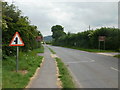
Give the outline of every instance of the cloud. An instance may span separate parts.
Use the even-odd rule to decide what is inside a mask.
[[[73,1],[75,2],[69,2],[73,0],[71,0],[68,2],[67,0],[63,2],[61,1],[60,3],[59,1],[57,2],[50,0],[48,3],[46,0],[43,2],[40,0],[34,1],[36,0],[16,0],[15,3],[19,8],[21,11],[22,9],[23,15],[24,15],[28,16],[31,21],[32,24],[37,25],[39,30],[41,31],[44,36],[52,34],[51,31],[51,27],[58,24],[63,26],[65,30],[65,32],[69,32],[68,31],[75,33],[83,31],[88,29],[88,26],[91,25],[91,28],[95,29],[103,26],[109,26],[113,27],[113,26],[117,27],[118,17],[118,3],[116,2],[80,2],[77,0]],[[106,1],[110,1],[112,0],[108,0]],[[95,0],[98,1],[100,0]],[[116,1],[118,0],[114,0]]]

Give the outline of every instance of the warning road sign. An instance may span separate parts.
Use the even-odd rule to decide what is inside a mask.
[[[11,41],[9,45],[10,46],[24,46],[24,44],[18,32],[16,32]]]

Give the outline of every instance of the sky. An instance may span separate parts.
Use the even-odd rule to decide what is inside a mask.
[[[13,1],[14,4],[21,10],[22,10],[22,15],[27,16],[28,16],[30,20],[32,25],[36,25],[38,28],[38,29],[43,35],[44,36],[52,35],[51,28],[52,26],[56,25],[60,25],[64,27],[64,30],[67,34],[68,32],[75,33],[76,33],[84,31],[89,29],[89,24],[91,29],[95,30],[96,28],[105,27],[118,27],[118,2],[119,0],[81,0],[44,0],[45,1],[41,0],[4,0],[10,3]]]

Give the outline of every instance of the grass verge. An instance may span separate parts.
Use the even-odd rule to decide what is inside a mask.
[[[41,48],[37,49],[36,50],[37,53],[44,53],[44,46],[41,46]]]
[[[57,63],[57,68],[58,66],[60,76],[57,78],[61,78],[60,79],[62,83],[62,87],[67,89],[70,88],[71,88],[72,89],[71,90],[73,89],[72,88],[76,88],[76,86],[71,75],[70,74],[69,70],[68,70],[66,65],[62,62],[60,58],[56,57],[55,59]],[[50,48],[48,46],[49,50],[53,53],[51,54],[56,54],[56,52],[55,52]]]
[[[93,49],[88,49],[75,47],[71,47],[61,46],[62,47],[74,49],[79,50],[90,52],[96,52],[94,53],[101,52],[116,52],[118,51],[109,50],[105,50]]]
[[[51,52],[52,54],[56,54],[56,52],[55,52],[50,48],[48,46],[48,48]]]
[[[120,58],[120,54],[116,55],[114,57]]]
[[[73,83],[73,79],[72,76],[71,76],[69,71],[66,66],[61,60],[60,58],[55,58],[57,63],[58,69],[59,67],[59,72],[60,76],[59,77],[62,83],[62,87],[65,88],[75,88],[76,87],[74,81]]]
[[[28,53],[22,52],[20,52],[19,55],[19,70],[20,71],[16,72],[16,58],[14,56],[10,57],[9,57],[5,60],[2,61],[3,66],[2,69],[3,70],[2,75],[3,77],[2,88],[25,88],[28,83],[30,79],[30,77],[32,77],[35,72],[38,66],[39,68],[40,66],[40,64],[42,61],[43,56],[37,56],[38,51],[39,52],[43,52],[43,47],[42,49],[38,48],[40,49],[36,49],[32,51],[26,52]]]

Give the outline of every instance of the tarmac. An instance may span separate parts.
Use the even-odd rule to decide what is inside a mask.
[[[38,69],[36,73],[37,73],[34,78],[30,81],[27,88],[58,88],[57,83],[57,77],[56,72],[57,74],[56,67],[54,60],[50,55],[51,55],[51,53],[47,47],[43,47],[45,48],[44,55],[44,61],[42,67],[39,68],[41,69]],[[38,55],[40,55],[39,53]]]

